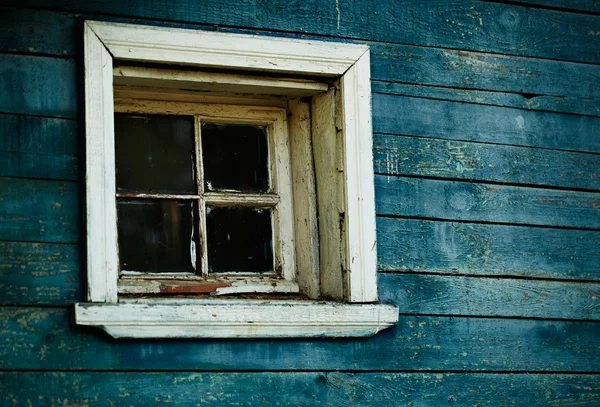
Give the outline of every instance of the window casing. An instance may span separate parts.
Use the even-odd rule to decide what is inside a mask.
[[[115,337],[267,337],[370,336],[398,321],[397,307],[377,303],[376,255],[371,134],[369,52],[365,46],[95,22],[85,22],[86,182],[88,303],[75,304],[77,324],[100,326]],[[116,204],[114,110],[144,114],[191,114],[198,128],[203,118],[219,122],[232,120],[269,126],[279,122],[281,127],[288,130],[288,177],[276,170],[278,226],[273,228],[273,235],[289,233],[288,237],[275,237],[281,269],[278,276],[284,291],[295,285],[306,299],[331,300],[335,302],[270,299],[255,301],[232,297],[213,299],[171,297],[131,298],[126,294],[161,291],[160,282],[152,278],[143,279],[120,276]],[[196,68],[225,69],[228,73],[199,73],[182,69],[169,76],[151,69],[127,67],[115,69],[117,60],[126,64],[138,62],[192,66]],[[221,293],[262,292],[259,276],[222,288]],[[289,78],[289,74],[326,78],[330,87],[316,81]],[[246,111],[234,118],[223,112],[224,100],[238,106],[225,109]],[[206,205],[207,199],[218,199],[200,189],[196,198],[199,206]],[[269,111],[276,116],[278,106],[280,119],[258,120],[252,116]],[[207,94],[179,92],[171,89],[197,89],[213,91]],[[283,95],[284,101],[264,101],[263,95]],[[268,77],[247,76],[242,71],[268,72]],[[149,95],[149,88],[160,88],[159,97]],[[237,199],[242,197],[223,194],[220,199]],[[241,99],[231,92],[249,95]],[[131,97],[133,91],[147,96]],[[219,115],[202,109],[220,110]],[[208,269],[203,258],[202,274]],[[287,153],[281,152],[271,156],[282,157]],[[203,282],[211,279],[201,275]]]

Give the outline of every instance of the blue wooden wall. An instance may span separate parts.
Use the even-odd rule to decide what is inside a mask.
[[[600,0],[441,1],[393,0],[182,0],[13,0],[0,7],[0,406],[238,405],[409,406],[600,406]],[[82,227],[82,20],[92,19],[366,43],[371,45],[380,296],[383,302],[398,304],[401,314],[398,326],[366,340],[114,340],[99,330],[73,326],[72,303],[83,300]]]

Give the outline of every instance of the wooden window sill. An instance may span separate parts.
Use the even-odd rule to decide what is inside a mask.
[[[280,338],[303,337],[367,337],[391,326],[398,321],[398,307],[381,304],[349,304],[308,301],[217,300],[147,300],[126,300],[115,304],[103,303],[79,303],[75,305],[75,319],[77,324],[99,327],[115,338]]]

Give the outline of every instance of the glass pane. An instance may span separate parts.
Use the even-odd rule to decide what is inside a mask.
[[[161,193],[183,194],[196,192],[196,188],[194,164],[194,125],[192,117],[174,116],[118,114],[115,118],[116,183],[118,192]]]
[[[207,237],[209,272],[215,273],[232,272],[273,272],[272,232],[271,221],[273,211],[269,208],[207,207]]]
[[[231,190],[249,192],[267,192],[270,186],[269,181],[267,131],[266,126],[258,126],[231,124],[219,124],[203,123],[201,131],[204,173],[204,187],[206,191]]]
[[[121,270],[148,272],[194,272],[196,259],[196,203],[191,201],[159,200],[118,200],[118,226],[119,256]]]

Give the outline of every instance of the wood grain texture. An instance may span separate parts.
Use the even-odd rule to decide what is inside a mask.
[[[554,319],[571,319],[594,320],[600,319],[600,283],[563,282],[532,280],[405,274],[379,274],[380,296],[383,302],[398,305],[402,313],[413,314],[518,317]]]
[[[44,57],[4,54],[0,54],[0,113],[20,113],[36,115],[73,118],[76,116],[78,101],[76,87],[75,60]]]
[[[4,305],[19,305],[28,304],[51,305],[63,305],[82,300],[82,278],[79,247],[75,245],[30,243],[6,242],[0,242],[0,302]]]
[[[561,9],[589,12],[600,13],[600,1],[596,0],[519,0],[518,3],[521,3],[534,6],[537,5]]]
[[[497,92],[513,92],[504,97],[517,106],[535,110],[578,111],[585,108],[598,110],[598,102],[588,99],[600,96],[600,72],[596,66],[562,61],[510,56],[468,51],[373,42],[371,46],[371,67],[373,80],[399,81],[403,84],[387,84],[401,88],[405,83],[468,89],[472,101],[482,100],[481,89]],[[0,50],[13,52],[38,53],[60,56],[75,56],[78,33],[75,27],[86,17],[77,15],[47,11],[4,8],[0,14],[3,24],[0,28]],[[248,30],[244,32],[262,35],[275,35],[271,32]],[[194,29],[207,30],[208,26],[194,25]],[[486,95],[486,99],[498,99],[498,94]],[[571,86],[575,79],[580,86]],[[443,90],[431,90],[440,94]]]
[[[382,93],[405,96],[470,103],[508,107],[530,110],[535,110],[596,116],[600,116],[600,102],[596,99],[585,99],[574,97],[540,96],[523,95],[515,93],[464,89],[444,88],[373,80],[372,85],[373,93]]]
[[[77,123],[72,120],[0,114],[0,176],[9,176],[69,180],[76,180],[80,179],[78,160]]]
[[[382,215],[431,218],[454,220],[549,226],[600,229],[600,194],[587,192],[579,192],[497,185],[476,184],[468,182],[447,181],[375,175],[375,183],[377,202],[377,214]]]
[[[45,11],[4,7],[0,7],[0,50],[4,51],[43,54],[62,56],[72,56],[75,52],[76,37],[82,35],[76,29],[76,16],[71,14]]]
[[[591,98],[600,98],[600,69],[596,65],[532,58],[449,49],[432,48],[416,46],[375,43],[371,46],[373,62],[373,78],[379,80],[396,81],[407,83],[467,89],[499,91],[523,94],[529,97],[548,95],[553,96]],[[577,81],[578,86],[573,86],[573,81]]]
[[[600,190],[600,155],[562,151],[479,143],[468,143],[456,141],[376,134],[374,138],[374,148],[375,172],[381,174],[466,179],[473,181],[489,181],[506,183],[596,190]]]
[[[162,405],[183,406],[200,405],[223,406],[360,406],[408,406],[417,407],[440,406],[450,404],[475,406],[488,404],[492,400],[495,407],[506,407],[526,404],[532,407],[545,407],[549,405],[593,407],[600,403],[600,377],[596,375],[485,374],[375,373],[314,372],[300,373],[174,373],[159,372],[114,374],[99,372],[0,372],[0,400],[7,406],[41,406],[48,407],[90,405],[98,406],[131,405]]]
[[[79,239],[80,213],[79,185],[71,182],[52,181],[11,178],[0,178],[0,234],[3,240],[64,243],[76,243]]]
[[[595,322],[544,321],[521,319],[401,316],[397,326],[370,338],[341,340],[216,340],[205,341],[191,340],[115,340],[100,330],[74,326],[70,319],[72,311],[62,308],[8,308],[0,308],[0,369],[63,370],[180,370],[228,371],[261,370],[294,371],[317,370],[346,370],[393,371],[402,370],[547,372],[595,372],[600,362],[600,324]]]
[[[600,61],[600,45],[595,35],[598,25],[598,16],[572,13],[479,1],[466,3],[462,0],[437,0],[424,3],[418,0],[397,2],[363,1],[351,1],[336,3],[323,0],[312,0],[299,3],[277,0],[266,3],[254,0],[241,2],[212,0],[205,0],[201,7],[189,0],[167,7],[159,0],[148,1],[134,0],[128,2],[95,0],[91,1],[69,0],[9,0],[6,5],[34,7],[76,12],[97,13],[129,17],[250,28],[344,37],[348,38],[459,49],[595,63]]]
[[[436,273],[454,273],[478,275],[509,276],[600,281],[600,232],[575,230],[539,228],[513,226],[458,223],[386,218],[377,218],[379,264],[379,270],[396,271],[403,270]]]
[[[600,133],[600,118],[544,112],[536,112],[519,109],[451,102],[427,99],[378,94],[373,94],[373,124],[375,132],[467,141],[471,141],[598,153],[600,149],[600,137],[593,136]]]

